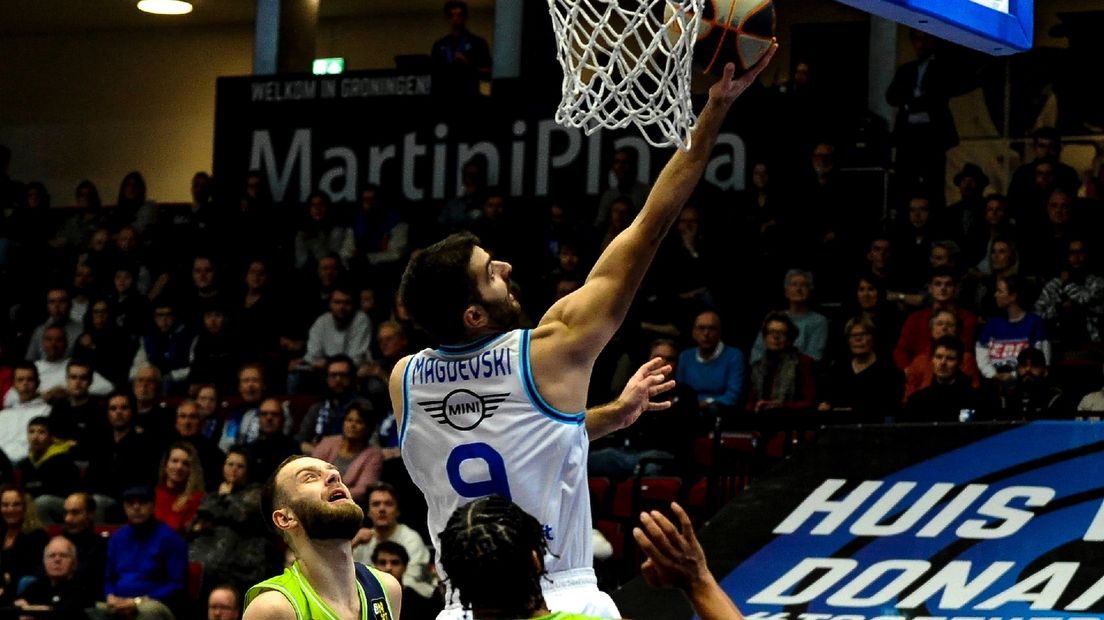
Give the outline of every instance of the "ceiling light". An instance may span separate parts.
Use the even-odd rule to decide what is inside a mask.
[[[164,15],[181,15],[189,13],[193,10],[193,5],[189,2],[181,0],[140,0],[137,4],[138,9],[148,13]]]

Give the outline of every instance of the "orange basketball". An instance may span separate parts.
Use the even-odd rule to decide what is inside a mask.
[[[736,66],[736,75],[746,72],[766,53],[772,43],[775,31],[775,10],[771,0],[705,0],[701,14],[697,38],[694,44],[694,65],[703,72],[721,75],[726,63],[733,62]],[[669,3],[665,15],[670,18],[673,10]],[[679,32],[669,32],[670,38],[677,38]],[[669,21],[673,28],[677,28],[677,21]]]

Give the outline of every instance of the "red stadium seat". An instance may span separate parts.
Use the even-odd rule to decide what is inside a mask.
[[[601,477],[588,478],[588,487],[590,496],[592,515],[595,521],[601,518],[608,514],[609,508],[611,482],[609,478]]]

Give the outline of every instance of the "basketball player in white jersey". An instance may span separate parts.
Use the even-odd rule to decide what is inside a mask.
[[[450,515],[460,505],[482,496],[499,495],[511,500],[540,521],[550,551],[544,562],[550,578],[543,585],[548,609],[604,617],[621,617],[611,599],[598,590],[592,566],[591,523],[586,467],[588,442],[632,423],[641,410],[611,405],[585,412],[587,389],[595,360],[621,324],[657,249],[694,189],[708,161],[723,119],[733,102],[754,81],[778,48],[775,44],[754,69],[733,81],[734,66],[725,67],[724,77],[711,88],[687,152],[676,151],[659,176],[646,203],[631,225],[614,239],[598,259],[582,288],[554,303],[533,330],[514,330],[521,308],[509,291],[510,264],[494,260],[469,233],[450,236],[411,258],[403,277],[400,294],[413,319],[443,346],[406,357],[394,367],[389,389],[400,432],[400,445],[408,471],[427,499],[429,529],[436,545]],[[457,598],[450,596],[443,617],[462,617]],[[663,362],[655,360],[640,370],[651,376]]]

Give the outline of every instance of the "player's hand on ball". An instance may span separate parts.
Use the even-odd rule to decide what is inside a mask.
[[[771,61],[778,49],[778,43],[774,42],[760,60],[751,68],[737,79],[733,80],[736,68],[733,63],[726,64],[722,78],[709,89],[710,98],[730,104],[744,92],[749,86],[755,82],[760,74]]]

